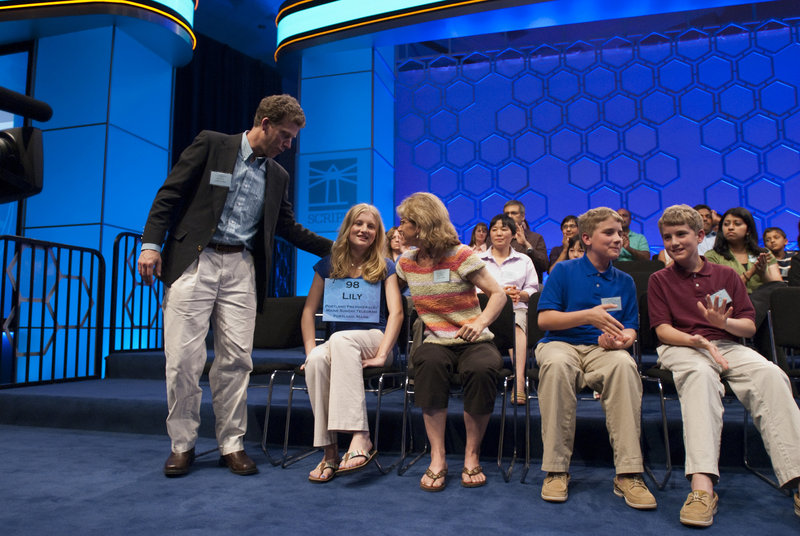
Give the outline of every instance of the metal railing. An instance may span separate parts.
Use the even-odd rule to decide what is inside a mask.
[[[100,377],[102,369],[103,318],[105,274],[105,261],[98,250],[14,236],[0,236],[0,253],[2,257],[2,276],[0,280],[0,325],[2,329],[2,344],[0,348],[0,387],[13,387]]]
[[[111,310],[109,348],[109,352],[163,349],[163,318],[161,312],[161,305],[163,298],[163,284],[155,277],[152,285],[145,285],[138,274],[137,263],[141,240],[139,235],[127,232],[118,234],[114,243],[111,288]]]

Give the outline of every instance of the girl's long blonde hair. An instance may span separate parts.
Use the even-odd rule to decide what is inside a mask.
[[[348,238],[351,228],[358,216],[365,212],[369,213],[374,217],[377,226],[375,240],[369,247],[362,262],[362,278],[366,281],[372,283],[385,279],[387,269],[384,255],[386,239],[381,215],[376,207],[365,203],[353,205],[347,213],[340,227],[338,234],[331,251],[331,278],[348,278],[352,261]]]

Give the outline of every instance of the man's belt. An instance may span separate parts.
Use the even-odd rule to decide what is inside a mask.
[[[208,248],[216,252],[221,254],[232,253],[238,253],[242,252],[245,248],[245,246],[240,244],[238,245],[234,245],[215,243],[212,242],[207,245],[207,249]]]

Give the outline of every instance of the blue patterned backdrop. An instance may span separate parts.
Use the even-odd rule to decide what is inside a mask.
[[[579,214],[592,206],[628,207],[634,215],[633,229],[644,232],[654,252],[661,247],[656,225],[662,209],[674,203],[706,203],[721,213],[730,206],[747,206],[755,215],[760,231],[767,225],[781,226],[794,241],[800,213],[800,112],[797,90],[800,85],[800,41],[797,18],[621,37],[493,51],[475,50],[457,54],[403,58],[397,66],[396,203],[414,191],[432,191],[444,200],[464,241],[476,222],[490,220],[510,198],[523,200],[531,226],[544,235],[548,248],[560,244],[559,222],[566,214]]]

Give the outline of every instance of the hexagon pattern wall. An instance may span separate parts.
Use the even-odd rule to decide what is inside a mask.
[[[783,227],[793,241],[800,213],[800,109],[797,92],[800,85],[800,44],[797,21],[770,20],[751,24],[687,30],[680,32],[541,46],[536,48],[405,59],[397,66],[396,203],[414,191],[431,191],[445,200],[460,235],[467,242],[472,226],[497,214],[508,199],[523,200],[529,221],[551,247],[560,243],[559,221],[567,214],[578,214],[594,206],[628,207],[634,215],[633,229],[645,232],[654,252],[661,247],[656,224],[663,208],[676,203],[706,203],[721,212],[732,206],[748,206],[762,229],[769,224]]]

